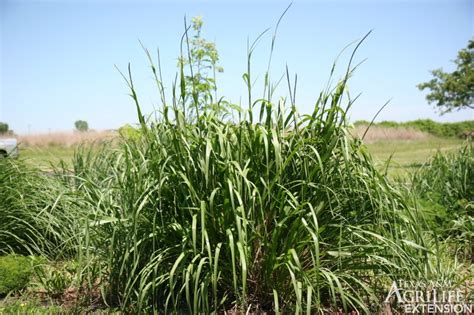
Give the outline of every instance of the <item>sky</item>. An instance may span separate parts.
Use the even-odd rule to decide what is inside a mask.
[[[184,19],[200,15],[203,19],[203,37],[216,43],[224,73],[218,75],[219,95],[247,107],[242,75],[246,70],[246,53],[248,40],[252,41],[264,30],[275,25],[290,1],[224,1],[66,0],[62,1],[30,0],[0,0],[0,121],[7,122],[17,134],[73,130],[75,120],[86,120],[93,129],[114,129],[128,123],[137,123],[135,108],[126,85],[115,67],[125,70],[129,61],[143,112],[150,113],[161,105],[146,58],[138,40],[153,52],[159,47],[165,88],[169,93],[176,69],[180,38],[184,30]],[[371,120],[380,107],[389,99],[389,104],[376,119],[402,121],[425,118],[441,121],[456,121],[474,119],[474,111],[464,110],[440,116],[425,99],[425,93],[418,90],[415,85],[430,79],[430,70],[440,68],[451,72],[454,68],[452,61],[474,36],[474,0],[354,1],[295,1],[279,25],[271,67],[271,78],[276,82],[288,67],[291,75],[298,74],[297,108],[300,113],[311,112],[318,95],[326,86],[332,64],[343,48],[373,30],[357,52],[355,62],[364,61],[349,82],[350,95],[361,95],[349,113],[351,121],[362,119]],[[263,74],[267,65],[272,33],[268,32],[260,41],[252,61],[252,73],[259,76],[254,89],[261,92]],[[338,60],[335,79],[343,76],[351,51],[347,49]],[[280,88],[280,96],[287,96],[286,89]]]

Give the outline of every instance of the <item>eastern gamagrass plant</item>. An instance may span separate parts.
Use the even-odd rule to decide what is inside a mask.
[[[90,209],[88,229],[82,248],[102,262],[102,276],[107,301],[120,306],[126,312],[165,312],[208,313],[225,310],[311,313],[338,308],[371,313],[380,305],[380,287],[389,278],[415,278],[426,273],[428,252],[424,247],[418,216],[395,187],[378,171],[360,141],[352,139],[347,130],[346,114],[353,100],[344,101],[347,82],[353,70],[350,62],[343,77],[335,87],[321,92],[311,114],[301,116],[296,112],[295,87],[288,78],[289,100],[273,101],[274,86],[270,84],[269,71],[265,76],[263,99],[253,100],[250,60],[255,45],[250,45],[248,69],[243,76],[248,88],[248,109],[235,110],[237,119],[225,119],[216,107],[202,102],[218,102],[209,98],[193,97],[192,81],[186,80],[184,63],[180,64],[178,81],[173,85],[171,102],[166,102],[159,65],[150,64],[163,101],[159,119],[148,123],[143,116],[130,71],[125,77],[136,105],[140,124],[140,137],[124,138],[117,148],[105,148],[93,154],[79,152],[75,159],[75,184]],[[182,38],[186,43],[187,31]]]

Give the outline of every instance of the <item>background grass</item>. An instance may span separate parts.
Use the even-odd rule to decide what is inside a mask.
[[[413,128],[418,130],[424,132],[440,137],[460,137],[464,133],[472,133],[474,130],[474,120],[469,120],[458,122],[445,123],[439,122],[434,121],[430,119],[418,119],[418,120],[403,122],[388,121],[384,121],[373,124],[373,125],[381,127],[392,128],[398,128],[402,127],[409,128]],[[361,120],[354,123],[355,126],[360,126],[369,125],[368,121]]]
[[[74,156],[75,147],[55,146],[53,147],[28,147],[20,150],[21,158],[25,159],[27,163],[40,169],[45,170],[51,169],[51,164],[56,165],[63,160],[67,166],[71,166],[73,154]]]
[[[375,161],[379,167],[383,167],[386,162],[391,158],[391,162],[387,173],[392,176],[406,175],[407,173],[415,170],[430,159],[437,151],[447,152],[455,150],[460,148],[464,142],[463,140],[452,138],[440,138],[435,137],[427,139],[409,141],[403,140],[382,140],[366,144],[367,148],[374,158]]]

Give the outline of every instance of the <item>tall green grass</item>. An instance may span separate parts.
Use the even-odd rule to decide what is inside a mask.
[[[83,213],[81,212],[80,201],[72,190],[51,174],[44,174],[23,161],[19,161],[7,159],[0,159],[0,253],[4,254],[12,252],[28,255],[42,255],[52,259],[63,257],[70,257],[74,254],[78,244],[77,238],[79,234]]]
[[[347,129],[346,115],[353,101],[344,97],[349,77],[354,69],[350,63],[336,86],[321,92],[310,115],[299,115],[296,110],[295,85],[288,79],[289,97],[274,100],[275,85],[271,83],[269,70],[264,76],[263,98],[255,99],[251,76],[251,58],[255,44],[248,49],[248,68],[243,77],[248,87],[248,108],[227,108],[237,119],[225,119],[214,98],[200,98],[196,93],[195,80],[186,80],[185,63],[180,63],[179,77],[174,83],[169,104],[165,100],[159,65],[150,64],[162,99],[159,120],[148,121],[143,117],[129,66],[126,79],[136,106],[141,130],[139,137],[124,137],[118,148],[105,148],[99,152],[81,151],[75,156],[75,186],[82,195],[90,214],[82,248],[87,248],[86,257],[98,257],[107,302],[119,306],[126,312],[159,312],[216,313],[225,310],[285,313],[311,313],[340,309],[373,313],[380,306],[381,295],[389,279],[400,278],[409,279],[429,275],[428,250],[424,247],[422,224],[413,208],[409,207],[400,191],[376,170],[370,156],[360,142],[351,138]]]
[[[468,140],[462,148],[458,151],[445,153],[438,151],[437,154],[418,170],[414,177],[413,184],[414,189],[418,191],[421,196],[427,196],[437,194],[443,204],[447,205],[451,205],[457,201],[461,201],[468,202],[474,200],[474,152],[472,142]]]
[[[474,153],[472,142],[468,140],[464,146],[458,151],[445,153],[439,152],[419,169],[414,173],[411,185],[425,216],[433,230],[441,240],[449,241],[460,254],[474,262]]]

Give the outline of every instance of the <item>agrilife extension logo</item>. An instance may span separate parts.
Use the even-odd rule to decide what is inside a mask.
[[[411,281],[400,280],[392,282],[390,289],[384,303],[390,304],[395,301],[397,305],[404,314],[473,314],[473,305],[471,299],[472,293],[469,287],[463,289],[457,288],[449,281]]]

